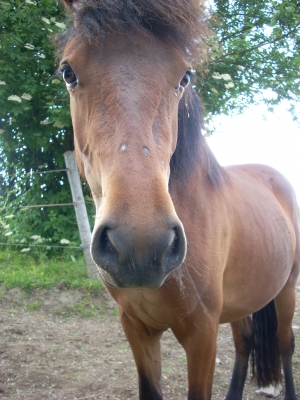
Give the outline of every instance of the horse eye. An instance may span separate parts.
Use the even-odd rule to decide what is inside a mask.
[[[188,86],[190,82],[191,78],[191,71],[189,70],[187,70],[180,83],[180,86],[184,88]]]
[[[66,84],[67,88],[67,89],[71,90],[75,88],[77,86],[78,82],[77,76],[76,76],[74,72],[70,66],[64,66],[64,68],[62,70],[62,76]]]

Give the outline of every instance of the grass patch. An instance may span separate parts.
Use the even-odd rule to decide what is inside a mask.
[[[162,368],[162,372],[166,374],[170,373],[173,369],[173,367],[171,366],[167,366]]]
[[[116,310],[113,310],[111,313],[112,317],[113,316],[119,317],[119,312],[116,308]]]
[[[36,301],[31,303],[28,303],[26,307],[26,308],[31,311],[38,309],[42,306],[42,302],[39,300]]]
[[[64,256],[60,258],[50,259],[43,257],[40,259],[34,258],[28,254],[21,254],[18,252],[7,251],[0,253],[0,284],[7,288],[18,287],[26,291],[34,289],[50,289],[55,286],[61,286],[67,289],[82,289],[90,292],[99,292],[104,287],[100,280],[89,279],[87,273],[85,262],[83,257],[79,257],[75,260]]]
[[[105,310],[105,305],[99,308],[95,307],[92,300],[90,293],[88,293],[85,297],[84,299],[72,306],[72,312],[76,314],[81,316],[82,317],[101,316],[104,314]]]

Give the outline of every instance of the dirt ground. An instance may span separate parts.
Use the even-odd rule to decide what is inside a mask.
[[[4,400],[9,399],[25,399],[29,400],[56,399],[98,400],[102,399],[121,400],[127,399],[138,400],[137,375],[131,352],[125,338],[117,316],[115,303],[104,293],[92,299],[77,291],[64,291],[58,287],[50,291],[39,291],[26,295],[18,289],[0,290],[0,398]],[[187,393],[186,359],[184,352],[170,332],[165,332],[162,342],[163,366],[163,386],[164,398],[177,400],[186,399]],[[228,325],[221,325],[219,331],[217,361],[213,391],[213,399],[223,399],[227,391],[232,370],[234,354],[231,332]],[[294,370],[297,394],[300,400],[300,285],[297,289],[298,300],[294,326],[296,341],[296,350],[294,358]],[[243,399],[264,399],[255,393],[256,387],[252,385],[248,378]],[[283,394],[277,399],[283,399]]]

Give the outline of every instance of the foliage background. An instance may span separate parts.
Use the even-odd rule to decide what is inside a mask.
[[[48,0],[39,1],[17,1],[1,2],[0,19],[1,34],[0,89],[0,111],[1,170],[5,172],[0,178],[1,196],[0,222],[2,229],[2,239],[16,243],[21,242],[30,243],[47,239],[47,244],[60,244],[60,239],[67,239],[73,244],[79,245],[79,239],[73,207],[48,208],[24,210],[19,206],[41,204],[68,203],[72,202],[66,174],[64,171],[56,173],[42,174],[31,173],[37,171],[60,170],[65,168],[63,156],[64,151],[72,149],[73,145],[72,133],[67,94],[63,86],[55,75],[56,63],[52,40],[53,35],[65,28],[63,9],[60,3]]]
[[[295,112],[300,96],[300,79],[299,75],[300,61],[300,3],[296,0],[216,0],[210,10],[210,21],[213,29],[217,34],[209,40],[210,62],[204,79],[200,79],[198,89],[204,101],[207,112],[210,116],[235,112],[241,112],[251,104],[266,103],[272,112],[274,105],[280,104],[284,99],[288,100],[292,114],[297,119]],[[231,79],[226,79],[228,73]]]
[[[18,243],[44,242],[48,244],[60,244],[61,239],[68,239],[72,245],[80,244],[73,207],[33,209],[25,211],[20,206],[27,205],[71,202],[71,196],[65,171],[46,174],[34,172],[64,169],[63,152],[73,149],[73,135],[69,111],[68,95],[63,85],[55,74],[57,62],[52,43],[53,35],[62,31],[68,25],[60,2],[51,0],[0,1],[0,160],[1,164],[0,185],[0,241]],[[203,73],[198,76],[196,88],[202,98],[207,119],[219,114],[241,113],[248,105],[262,101],[271,108],[286,98],[289,102],[291,112],[295,114],[295,107],[300,98],[299,79],[300,53],[300,6],[298,0],[216,0],[208,6],[209,21],[215,33],[208,40],[210,61]],[[93,209],[91,205],[89,212],[92,220]],[[50,255],[53,249],[45,252]]]

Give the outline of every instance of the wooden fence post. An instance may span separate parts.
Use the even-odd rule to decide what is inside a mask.
[[[76,161],[75,154],[73,151],[68,151],[64,153],[65,164],[67,168],[67,172],[72,194],[72,199],[75,204],[75,210],[78,227],[83,248],[83,251],[89,277],[95,279],[100,279],[97,270],[96,266],[90,254],[91,232],[90,226],[84,200],[81,183]]]

